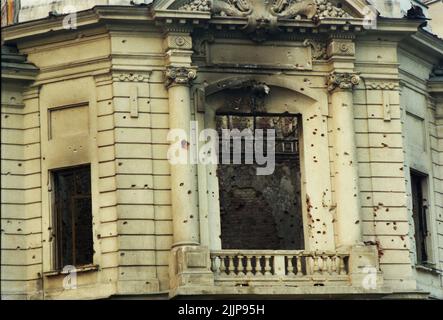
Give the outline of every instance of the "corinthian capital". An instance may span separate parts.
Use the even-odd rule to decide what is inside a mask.
[[[165,85],[168,87],[176,85],[190,85],[193,80],[197,77],[196,70],[191,68],[181,67],[168,67],[165,73]]]
[[[352,88],[360,83],[360,78],[357,74],[351,73],[342,73],[332,72],[328,77],[327,83],[329,92],[330,91],[332,91],[336,89],[349,90],[354,89]]]

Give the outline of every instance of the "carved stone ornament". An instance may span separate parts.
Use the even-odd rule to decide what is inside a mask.
[[[327,59],[327,46],[325,42],[317,41],[308,39],[304,41],[304,45],[307,46],[311,46],[312,50],[312,58],[315,60],[322,60]]]
[[[182,67],[168,67],[165,73],[165,83],[167,87],[169,87],[175,85],[190,85],[193,80],[197,77],[196,71],[193,69]]]
[[[120,73],[118,74],[114,74],[113,77],[114,81],[129,82],[149,82],[150,74],[146,74],[128,73]]]
[[[360,78],[357,74],[349,73],[338,73],[334,72],[329,75],[327,80],[328,90],[332,91],[336,89],[349,90],[360,83]]]
[[[305,18],[309,19],[336,18],[346,18],[350,17],[343,9],[336,6],[331,2],[327,0],[193,0],[179,8],[179,10],[190,11],[205,11],[210,12],[214,15],[223,16],[240,16],[238,17],[254,16],[268,19],[272,16],[284,19],[300,19]]]
[[[190,0],[188,3],[179,8],[179,10],[188,11],[196,11],[209,12],[215,16],[219,16],[248,17],[248,22],[244,30],[251,35],[253,40],[258,42],[266,40],[268,35],[278,31],[278,19],[284,19],[289,20],[293,19],[298,20],[306,19],[316,21],[326,18],[348,18],[349,16],[344,10],[334,5],[329,1],[325,0]]]
[[[398,89],[398,85],[396,83],[392,82],[372,82],[367,84],[367,90],[394,90]]]

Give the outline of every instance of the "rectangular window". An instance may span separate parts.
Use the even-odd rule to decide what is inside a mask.
[[[275,171],[270,175],[257,175],[256,168],[260,166],[256,163],[250,164],[246,163],[246,141],[244,140],[240,151],[241,157],[241,164],[222,164],[223,157],[220,153],[217,175],[219,181],[220,199],[221,233],[222,249],[270,250],[299,250],[304,249],[304,237],[301,198],[301,178],[299,152],[300,119],[298,115],[257,113],[226,113],[218,112],[216,119],[217,126],[222,142],[222,130],[251,130],[253,142],[257,137],[254,130],[275,130]],[[234,150],[231,138],[230,147],[232,156],[238,152]],[[219,151],[224,150],[221,143]],[[254,151],[252,146],[249,152]]]
[[[428,253],[427,242],[428,234],[427,217],[428,209],[427,205],[426,194],[427,176],[416,172],[411,172],[411,182],[413,218],[414,221],[417,261],[418,264],[423,264],[427,263],[429,258]]]
[[[56,245],[57,268],[61,269],[66,266],[70,265],[75,266],[85,266],[93,263],[92,213],[91,194],[91,178],[90,165],[63,170],[58,170],[53,172],[54,191],[55,203],[54,211],[55,215]]]

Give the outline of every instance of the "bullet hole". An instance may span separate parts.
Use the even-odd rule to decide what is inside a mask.
[[[183,223],[187,223],[188,221],[189,220],[184,220]]]
[[[380,144],[384,147],[389,147],[387,144],[383,143]]]
[[[181,144],[183,149],[188,150],[191,145],[188,141],[184,140],[182,140]]]
[[[147,189],[148,187],[147,183],[146,185],[145,183],[144,188]]]
[[[20,163],[17,165],[20,167],[23,165]]]
[[[124,116],[123,115],[123,119],[126,119],[128,117]]]
[[[368,200],[372,198],[369,196],[366,197],[367,201]]]
[[[23,230],[20,228],[16,230],[18,231],[16,232],[21,232]]]
[[[34,255],[33,254],[32,259],[35,259],[37,257]]]
[[[189,195],[193,193],[192,192],[190,189],[188,192]]]
[[[183,187],[184,185],[184,183],[180,183],[180,187]]]
[[[9,115],[5,115],[6,120],[8,117],[9,119]]]
[[[120,256],[125,256],[125,253],[123,251],[121,254],[120,252]]]
[[[358,219],[355,223],[355,224],[359,224],[360,222]]]
[[[348,152],[344,152],[344,155],[348,156],[350,154]]]
[[[134,184],[132,184],[131,187],[134,188],[137,186]]]
[[[123,164],[124,163],[120,162],[119,161],[118,166],[122,166]]]
[[[101,234],[97,234],[97,238],[100,239],[101,239]]]
[[[123,225],[127,225],[128,223],[129,222],[125,221],[124,220]]]
[[[126,43],[128,41],[126,40],[122,40],[122,43]]]
[[[190,215],[190,219],[193,219],[195,217],[192,215]]]

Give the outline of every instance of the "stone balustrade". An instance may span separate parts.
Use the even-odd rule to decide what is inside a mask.
[[[297,279],[304,280],[322,279],[326,280],[330,279],[347,281],[349,277],[349,253],[329,252],[291,251],[255,250],[223,250],[211,252],[211,256],[212,270],[216,280],[242,279],[251,281],[255,280],[274,279],[293,281]]]

